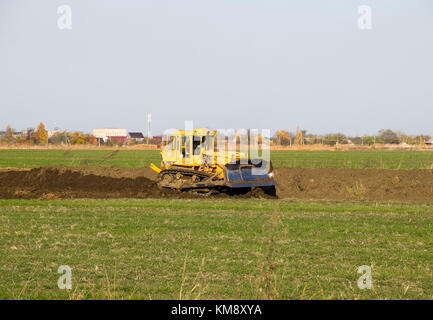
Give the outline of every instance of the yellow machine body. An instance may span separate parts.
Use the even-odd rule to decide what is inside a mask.
[[[263,174],[256,175],[252,174],[252,169],[254,165],[247,159],[248,155],[234,150],[228,150],[228,144],[223,144],[223,150],[218,150],[217,137],[217,131],[204,128],[197,128],[193,130],[175,130],[164,139],[161,152],[162,159],[160,168],[151,163],[151,168],[160,174],[160,186],[184,190],[189,189],[207,189],[227,187],[232,188],[269,187],[276,186],[273,177],[272,166],[270,162]]]

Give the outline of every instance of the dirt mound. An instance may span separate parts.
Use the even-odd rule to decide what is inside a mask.
[[[433,202],[433,171],[425,169],[405,170],[375,169],[347,169],[325,168],[284,168],[280,167],[275,169],[277,185],[277,194],[279,198],[321,199],[342,200],[360,200],[383,201],[391,200],[396,201],[412,201]]]
[[[191,198],[209,197],[209,195],[198,194],[194,192],[183,192],[157,187],[157,174],[149,168],[97,167],[72,167],[54,166],[52,167],[45,167],[28,170],[0,170],[0,198],[7,199],[21,198],[26,199],[53,199],[78,198]],[[254,197],[260,198],[269,196],[256,191],[231,194],[220,193],[211,196],[215,198],[227,197],[248,198]]]
[[[173,195],[169,190],[161,190],[157,187],[156,182],[145,177],[113,177],[109,175],[117,175],[107,170],[105,175],[86,172],[89,168],[83,169],[84,173],[77,169],[57,167],[47,167],[34,169],[27,171],[10,171],[0,172],[0,198],[48,198],[52,197],[63,198],[116,198],[123,197],[128,198],[161,197]]]
[[[149,168],[97,167],[71,167],[56,166],[25,170],[9,169],[0,171],[0,198],[47,199],[80,198],[185,198],[210,197],[190,192],[181,192],[160,188],[157,184],[157,174]],[[275,173],[277,184],[277,194],[279,198],[318,199],[342,200],[401,201],[412,201],[433,202],[433,170],[427,170],[349,169],[321,168],[280,168],[275,168]],[[215,198],[254,198],[269,197],[255,190],[251,192],[211,195]]]
[[[98,176],[105,176],[115,178],[141,178],[143,177],[152,180],[157,180],[158,174],[153,170],[147,167],[131,168],[126,167],[106,166],[96,166],[76,167],[68,166],[70,167],[62,166],[56,166],[54,167],[62,172],[69,171],[82,173],[84,175],[88,175],[92,174]]]

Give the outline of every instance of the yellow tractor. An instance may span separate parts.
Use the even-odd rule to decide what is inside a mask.
[[[217,141],[219,137],[217,131],[204,128],[198,128],[191,130],[175,130],[164,138],[161,152],[162,160],[160,168],[153,164],[149,167],[159,173],[159,186],[183,191],[188,190],[205,193],[221,192],[232,193],[241,193],[246,191],[260,189],[268,194],[275,195],[275,181],[273,175],[272,163],[263,159],[249,159],[249,149],[243,153],[233,150],[228,150],[228,138],[225,136],[223,143]]]

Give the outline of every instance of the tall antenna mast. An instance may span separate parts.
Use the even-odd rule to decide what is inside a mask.
[[[149,108],[148,115],[148,126],[147,130],[148,142],[150,141],[152,137],[151,134],[151,108]]]

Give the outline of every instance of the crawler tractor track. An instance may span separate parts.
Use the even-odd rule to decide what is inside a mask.
[[[191,190],[193,189],[198,192],[203,192],[205,193],[210,192],[214,189],[223,186],[224,181],[219,180],[213,181],[214,175],[196,170],[179,168],[171,168],[169,169],[165,169],[160,172],[160,177],[159,186],[166,188],[182,190]]]

